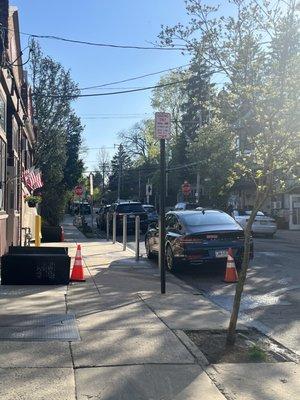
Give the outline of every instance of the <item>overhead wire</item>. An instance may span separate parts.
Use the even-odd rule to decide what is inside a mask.
[[[189,66],[191,64],[187,64],[180,66],[162,70],[156,72],[150,73],[145,74],[134,77],[112,82],[99,85],[92,86],[80,88],[79,90],[86,90],[99,88],[117,84],[131,81],[136,80],[147,77],[157,75],[162,73],[171,71],[184,68]]]
[[[79,94],[77,95],[46,95],[37,93],[33,93],[33,95],[37,97],[50,98],[74,99],[86,97],[96,97],[114,95],[129,93],[137,92],[142,91],[165,87],[185,82],[189,79],[184,79],[178,81],[162,84],[135,89],[120,91],[104,93]]]
[[[85,45],[98,47],[115,48],[125,49],[146,50],[150,50],[173,51],[182,51],[187,50],[182,46],[178,47],[172,46],[152,46],[130,45],[124,45],[109,43],[102,43],[80,40],[72,39],[54,35],[44,35],[24,32],[20,32],[21,35],[23,35],[34,38],[55,40],[65,42],[77,44],[81,44]],[[11,30],[10,28],[2,27],[7,30]]]

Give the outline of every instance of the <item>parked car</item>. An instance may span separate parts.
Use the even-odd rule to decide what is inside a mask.
[[[109,211],[110,205],[104,205],[102,206],[101,206],[97,213],[96,220],[97,227],[100,229],[106,229],[106,218],[107,214]]]
[[[276,222],[273,218],[266,216],[263,212],[259,211],[252,225],[252,234],[261,234],[273,238],[273,237],[277,230],[277,226]],[[251,214],[251,210],[234,210],[232,214],[236,221],[241,225],[244,230]]]
[[[158,222],[158,214],[154,206],[153,205],[145,204],[144,203],[143,207],[147,214],[148,218],[148,223]]]
[[[198,206],[199,208],[199,204],[195,203],[184,202],[180,202],[176,204],[174,208],[174,211],[185,210],[195,210]]]
[[[170,271],[174,271],[181,264],[185,263],[199,265],[219,261],[225,264],[228,249],[232,248],[237,268],[240,268],[243,256],[244,246],[244,230],[233,218],[223,211],[208,209],[204,209],[201,211],[173,211],[166,214],[166,265]],[[152,258],[159,253],[159,233],[157,225],[151,224],[145,236],[145,245],[148,258]],[[251,239],[251,253],[250,257],[253,258],[253,244]]]
[[[133,231],[135,228],[135,217],[140,215],[140,228],[143,233],[145,233],[147,229],[148,225],[148,218],[147,213],[140,202],[127,201],[118,202],[114,203],[110,206],[109,213],[110,229],[112,229],[113,219],[113,214],[116,213],[116,228],[118,233],[122,232],[123,222],[123,215],[127,215],[127,227],[128,231]]]

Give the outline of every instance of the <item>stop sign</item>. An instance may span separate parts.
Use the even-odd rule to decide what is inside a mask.
[[[83,194],[83,190],[82,186],[76,186],[74,190],[75,194],[79,196],[82,196]]]
[[[182,191],[185,196],[188,196],[191,192],[191,186],[186,180],[182,185]]]

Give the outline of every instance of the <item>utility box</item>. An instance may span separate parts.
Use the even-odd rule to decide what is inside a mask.
[[[50,285],[69,284],[70,268],[71,259],[68,255],[68,248],[56,247],[33,247],[11,246],[9,248],[9,252],[1,257],[1,285]]]

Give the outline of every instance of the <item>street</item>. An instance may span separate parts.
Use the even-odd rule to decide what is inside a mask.
[[[240,315],[245,321],[251,321],[254,325],[265,333],[272,333],[273,337],[290,349],[300,353],[300,343],[296,333],[299,328],[300,284],[300,265],[299,261],[300,251],[299,245],[300,241],[300,231],[286,231],[280,230],[273,239],[261,238],[254,238],[255,257],[250,265],[241,306]],[[179,278],[226,310],[231,310],[235,289],[235,284],[227,284],[223,282],[224,272],[214,266],[204,266],[200,267],[188,267],[183,271],[176,273]],[[128,235],[128,248],[135,250],[134,235]],[[143,236],[141,234],[140,253],[142,257],[146,257]],[[122,236],[118,236],[117,240],[122,243]]]

